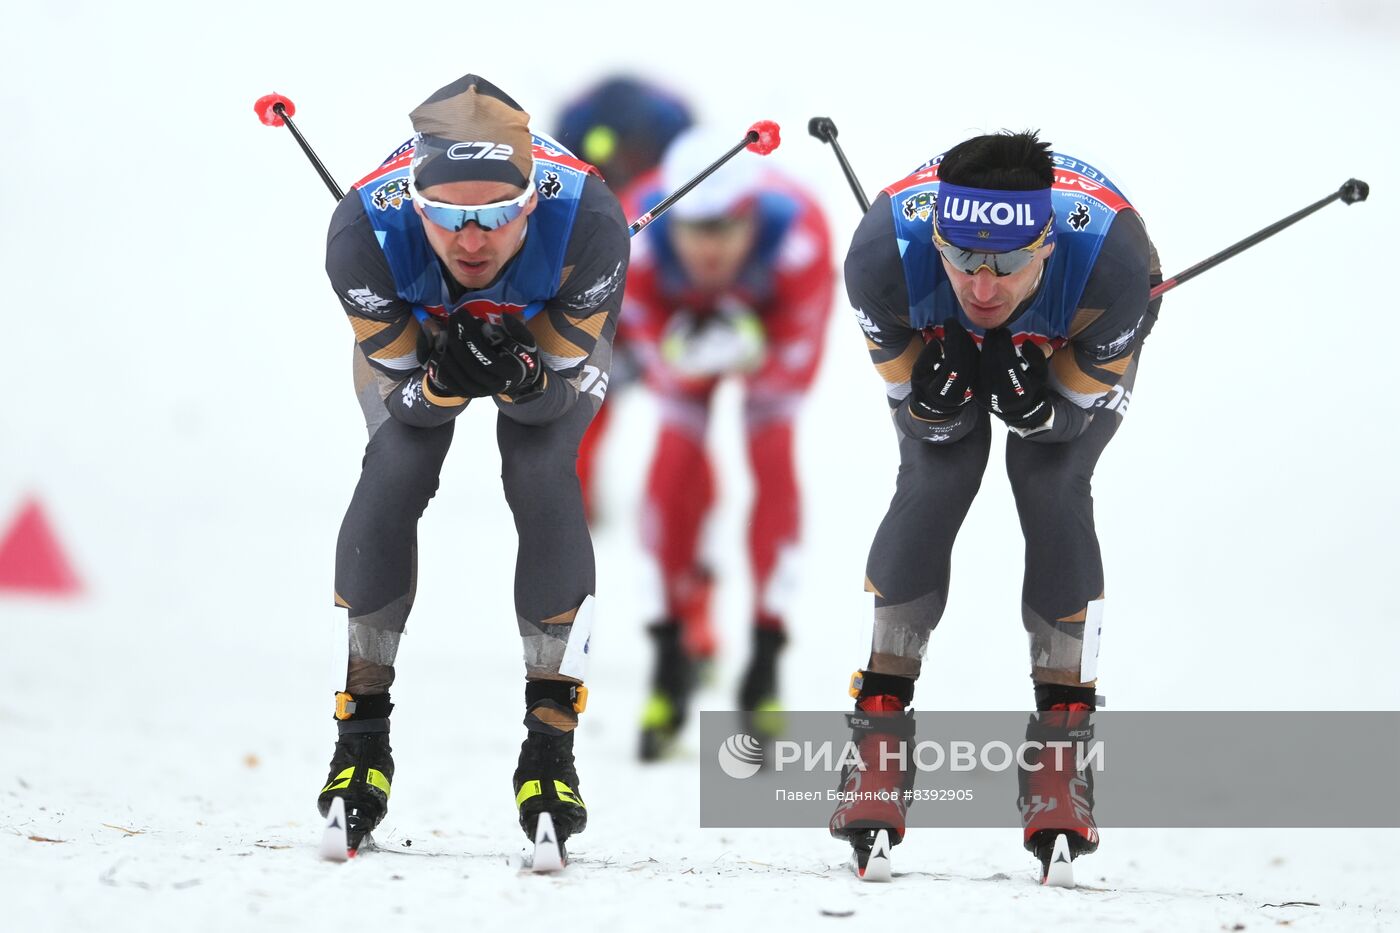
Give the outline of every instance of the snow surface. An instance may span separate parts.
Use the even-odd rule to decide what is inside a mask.
[[[7,10],[0,85],[8,191],[0,239],[7,402],[0,410],[0,523],[30,491],[40,495],[88,586],[81,600],[0,599],[0,930],[493,929],[896,928],[1380,929],[1400,926],[1395,831],[1106,831],[1100,852],[1077,866],[1085,890],[1040,890],[1014,831],[916,831],[895,852],[896,883],[862,887],[843,870],[844,849],[822,831],[698,830],[694,736],[683,758],[644,771],[632,761],[647,658],[641,632],[648,610],[634,516],[656,413],[640,393],[619,393],[598,553],[600,618],[578,762],[592,822],[562,877],[521,876],[509,779],[520,737],[520,671],[508,580],[515,546],[489,416],[468,413],[421,533],[420,590],[395,689],[398,774],[382,852],[343,866],[317,863],[314,803],[333,741],[329,696],[340,685],[343,618],[330,604],[334,536],[357,475],[364,430],[349,386],[349,333],[320,269],[329,198],[290,139],[255,122],[250,103],[272,89],[294,97],[300,126],[347,186],[408,135],[407,111],[432,90],[470,69],[506,87],[547,127],[565,97],[607,69],[625,66],[661,76],[738,135],[754,118],[778,119],[787,139],[773,159],[820,190],[842,243],[858,218],[833,157],[804,132],[809,116],[829,115],[869,192],[979,130],[1035,126],[1059,147],[1115,171],[1140,206],[1169,271],[1176,271],[1359,176],[1375,187],[1371,204],[1327,210],[1170,295],[1149,347],[1128,423],[1103,460],[1095,491],[1110,588],[1100,682],[1115,709],[1396,709],[1400,614],[1395,585],[1390,268],[1394,263],[1400,13],[1380,0],[1064,5],[1028,4],[693,5],[243,4],[218,7],[68,0]],[[808,540],[784,681],[792,708],[844,707],[846,677],[867,655],[870,607],[861,586],[866,549],[892,490],[896,453],[879,384],[843,300],[832,323],[828,359],[800,427]],[[1028,703],[1015,516],[997,454],[956,549],[953,593],[919,688],[919,707],[1009,709]],[[712,428],[727,497],[713,528],[727,650],[710,709],[729,704],[744,644],[743,522],[749,493],[732,391]]]

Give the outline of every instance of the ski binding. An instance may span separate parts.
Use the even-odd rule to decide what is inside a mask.
[[[886,883],[892,880],[889,834],[887,829],[879,829],[869,849],[857,846],[853,850],[853,868],[858,878],[865,882]]]
[[[1075,884],[1073,873],[1071,852],[1068,838],[1066,834],[1061,833],[1056,835],[1049,857],[1042,862],[1042,884],[1052,887],[1074,888]]]
[[[318,853],[322,859],[337,862],[344,862],[356,855],[358,844],[352,848],[349,843],[344,798],[336,797],[331,802]]]
[[[562,870],[568,862],[567,854],[564,844],[558,839],[551,815],[547,812],[540,812],[536,828],[533,855],[525,860],[525,867],[533,873],[554,873]]]

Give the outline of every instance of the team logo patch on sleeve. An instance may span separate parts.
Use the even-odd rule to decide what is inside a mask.
[[[902,203],[902,212],[907,220],[925,222],[931,217],[935,207],[936,197],[932,192],[920,192],[905,199]]]
[[[613,271],[600,277],[596,282],[577,295],[563,300],[563,304],[570,309],[582,311],[591,311],[603,303],[616,289],[622,277],[622,263],[619,262]]]
[[[1132,344],[1136,336],[1137,329],[1141,322],[1141,318],[1134,326],[1123,331],[1113,340],[1106,344],[1095,346],[1093,350],[1094,357],[1098,361],[1106,361],[1118,356]]]
[[[1076,205],[1071,214],[1066,218],[1066,222],[1076,231],[1081,231],[1089,225],[1091,219],[1089,210],[1087,204],[1080,200]]]
[[[557,197],[562,188],[558,173],[553,171],[546,171],[538,182],[537,189],[541,196],[550,199]]]
[[[386,211],[390,209],[399,209],[410,197],[407,178],[399,178],[383,183],[371,193],[371,201],[375,208],[381,211]]]
[[[854,309],[858,324],[865,333],[873,339],[875,335],[880,334],[881,330],[864,310],[859,308]]]
[[[368,314],[379,314],[391,307],[392,302],[378,295],[368,288],[358,288],[348,290],[347,297],[355,305],[358,310]]]

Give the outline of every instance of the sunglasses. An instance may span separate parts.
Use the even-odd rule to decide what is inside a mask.
[[[933,241],[937,250],[955,269],[970,275],[975,274],[983,268],[989,268],[995,276],[1002,277],[1013,274],[1027,267],[1035,256],[1035,251],[1044,245],[1055,221],[1053,215],[1035,241],[1022,248],[1005,252],[991,252],[968,250],[945,241],[939,232],[935,216],[933,231]]]
[[[747,216],[722,215],[717,217],[694,219],[675,219],[671,226],[679,232],[704,236],[727,236],[735,234],[747,228],[752,220]]]
[[[410,179],[409,187],[412,198],[420,206],[425,217],[436,225],[454,233],[459,232],[469,223],[476,223],[482,230],[491,231],[511,222],[521,216],[534,192],[533,186],[527,186],[521,194],[512,199],[483,205],[465,205],[437,202],[423,196]]]

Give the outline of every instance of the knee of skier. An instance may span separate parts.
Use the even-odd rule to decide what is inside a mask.
[[[1027,516],[1039,514],[1056,515],[1077,510],[1091,502],[1092,469],[1087,470],[1070,454],[1069,445],[1043,445],[1009,438],[1007,450],[1007,472],[1018,509],[1024,521]]]
[[[378,432],[367,447],[362,467],[362,484],[368,484],[374,491],[374,502],[395,511],[420,515],[438,489],[440,472],[451,438],[451,431],[411,428],[391,422]]]
[[[698,445],[703,445],[708,428],[710,414],[709,403],[709,396],[679,392],[662,392],[658,396],[659,413],[662,429],[686,437]]]
[[[751,435],[771,427],[790,427],[800,408],[804,396],[801,392],[788,390],[764,389],[760,387],[753,387],[746,394],[743,405],[743,420],[746,432]]]
[[[578,500],[578,508],[583,509],[574,456],[548,455],[544,451],[510,452],[502,450],[502,479],[505,498],[513,514],[518,517],[533,512],[557,514],[563,504],[571,497]]]

